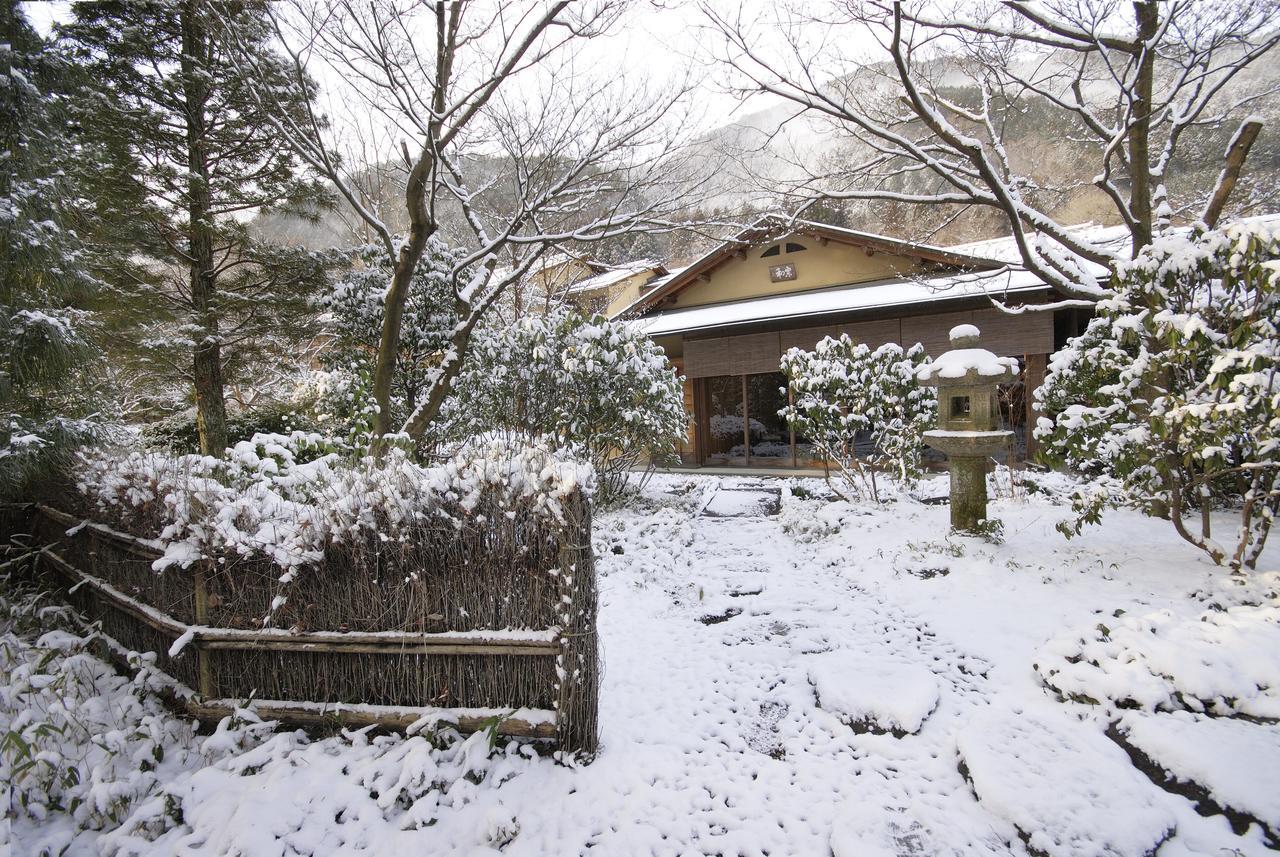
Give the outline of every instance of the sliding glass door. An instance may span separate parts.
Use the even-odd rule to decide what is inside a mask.
[[[700,412],[698,417],[704,439],[703,463],[707,465],[766,466],[795,466],[795,439],[787,423],[778,413],[787,403],[785,375],[776,372],[746,375],[713,376],[702,379],[702,393],[698,402]]]

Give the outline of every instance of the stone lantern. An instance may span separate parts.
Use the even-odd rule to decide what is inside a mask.
[[[1000,357],[979,346],[980,331],[974,325],[964,324],[951,329],[949,336],[952,348],[918,371],[917,380],[921,385],[938,387],[938,428],[924,433],[925,441],[949,458],[951,521],[952,529],[972,532],[986,519],[987,497],[985,477],[987,458],[1009,447],[1014,432],[999,429],[998,385],[1015,379],[1019,372],[1017,359]]]

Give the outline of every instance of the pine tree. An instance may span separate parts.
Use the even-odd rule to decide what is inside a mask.
[[[0,461],[0,500],[24,496],[33,482],[63,462],[71,447],[93,433],[94,425],[83,417],[92,410],[80,376],[89,348],[81,330],[87,320],[81,304],[96,284],[88,269],[86,251],[69,222],[75,195],[60,161],[71,157],[65,134],[68,101],[64,86],[72,72],[28,24],[16,0],[5,0],[0,7],[0,215]]]
[[[74,5],[74,21],[62,31],[69,51],[88,73],[94,89],[92,107],[82,120],[95,202],[96,239],[116,254],[102,274],[112,288],[110,312],[117,339],[137,345],[141,365],[160,381],[168,368],[187,381],[194,392],[202,453],[220,455],[227,445],[226,396],[229,351],[238,353],[245,372],[262,371],[250,352],[275,335],[288,335],[298,320],[305,294],[323,270],[323,260],[312,254],[255,242],[248,215],[273,210],[312,210],[321,199],[320,187],[301,173],[291,152],[282,145],[247,90],[247,76],[232,58],[227,44],[264,46],[270,38],[261,3],[202,0],[133,0],[129,2],[84,2]],[[254,76],[286,74],[265,49]],[[315,88],[299,92],[282,109],[301,110]]]

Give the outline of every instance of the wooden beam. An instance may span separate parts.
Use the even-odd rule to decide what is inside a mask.
[[[479,716],[462,710],[401,708],[390,706],[366,706],[346,707],[336,704],[324,707],[279,701],[254,702],[252,709],[263,720],[277,720],[299,726],[328,727],[339,725],[350,729],[372,725],[402,731],[426,719],[434,718],[436,724],[454,725],[462,733],[473,733],[489,727],[495,716]],[[553,739],[556,735],[555,719],[534,721],[513,717],[497,719],[495,733],[511,737]],[[213,700],[205,701],[187,700],[182,703],[189,716],[206,723],[214,724],[244,706],[231,700]]]
[[[95,534],[112,541],[130,553],[152,560],[160,558],[163,553],[157,546],[137,537],[117,531],[99,523],[76,517],[42,504],[35,504],[36,511],[59,524],[69,527],[83,525]]]
[[[1034,392],[1043,384],[1047,368],[1048,354],[1027,354],[1024,358],[1024,379],[1026,454],[1026,460],[1034,461],[1039,448],[1033,436],[1033,431],[1040,414],[1035,405]]]
[[[123,593],[105,581],[81,571],[51,549],[45,548],[40,551],[73,586],[89,586],[108,605],[175,639],[192,632],[191,645],[198,649],[251,651],[257,650],[308,652],[341,652],[375,654],[556,656],[560,649],[556,639],[539,639],[533,636],[503,635],[490,638],[457,632],[440,634],[396,631],[362,633],[320,632],[290,632],[273,629],[251,630],[215,628],[187,625]]]

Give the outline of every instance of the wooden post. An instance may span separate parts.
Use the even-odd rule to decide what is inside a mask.
[[[556,715],[557,742],[562,750],[594,756],[598,748],[598,710],[599,658],[596,626],[597,612],[597,587],[590,541],[590,506],[581,494],[576,494],[565,501],[565,525],[559,549],[559,609],[561,614],[560,651],[557,660],[558,681]]]
[[[195,564],[194,573],[194,602],[195,624],[206,628],[209,624],[208,607],[208,594],[204,562]],[[213,688],[210,659],[212,655],[197,637],[191,644],[195,649],[197,663],[198,685],[197,689],[204,698],[213,698]]]
[[[1024,384],[1026,451],[1026,461],[1034,461],[1038,450],[1038,445],[1034,439],[1033,432],[1040,413],[1035,404],[1034,393],[1043,383],[1047,369],[1047,354],[1029,354],[1024,357]]]

